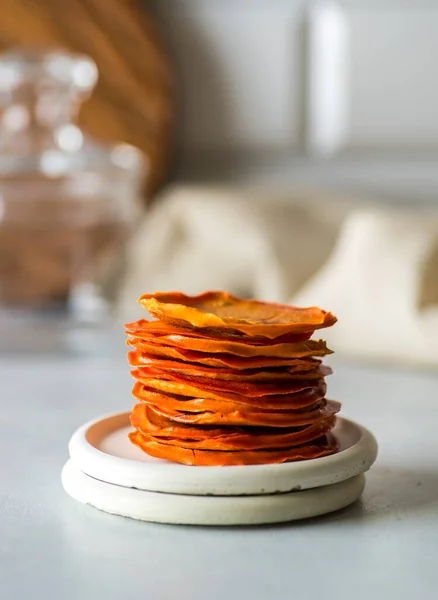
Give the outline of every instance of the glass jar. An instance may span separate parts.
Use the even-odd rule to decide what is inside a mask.
[[[22,350],[35,345],[40,348],[58,346],[60,339],[70,339],[82,328],[98,327],[110,320],[112,298],[122,263],[125,243],[140,213],[140,195],[145,176],[145,160],[140,151],[129,145],[106,146],[91,139],[75,123],[80,104],[88,97],[97,80],[97,67],[90,58],[61,51],[43,52],[18,51],[0,55],[0,351]]]

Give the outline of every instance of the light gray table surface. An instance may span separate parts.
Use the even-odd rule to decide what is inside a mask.
[[[275,526],[228,528],[204,528],[150,524],[108,515],[73,501],[61,488],[60,473],[67,456],[67,441],[75,428],[95,416],[129,409],[131,381],[123,358],[72,358],[62,357],[0,360],[0,600],[79,600],[143,598],[149,600],[259,600],[280,598],[301,600],[424,599],[438,599],[438,374],[335,363],[336,374],[329,379],[330,396],[342,400],[344,415],[359,421],[374,432],[381,446],[378,461],[369,473],[362,501],[337,513],[304,522]]]

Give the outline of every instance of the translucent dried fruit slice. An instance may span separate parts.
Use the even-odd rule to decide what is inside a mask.
[[[125,332],[129,335],[137,337],[168,335],[183,335],[198,338],[217,339],[219,338],[231,341],[243,342],[247,344],[258,345],[262,345],[284,343],[296,343],[301,341],[305,341],[311,337],[313,331],[298,334],[282,335],[273,339],[261,336],[248,336],[240,332],[222,328],[218,330],[201,328],[185,327],[178,327],[165,322],[156,320],[150,321],[143,319],[125,325]]]
[[[143,367],[130,372],[135,379],[146,383],[150,380],[160,379],[180,384],[184,389],[188,388],[188,393],[183,393],[175,388],[174,389],[162,387],[163,391],[184,395],[197,396],[192,391],[207,393],[223,392],[242,395],[252,397],[264,397],[274,395],[296,394],[296,393],[316,387],[319,381],[296,380],[267,382],[235,381],[227,381],[200,376],[188,378],[183,374],[174,372],[167,370],[161,370],[154,367]]]
[[[245,407],[252,407],[264,411],[293,411],[311,406],[324,398],[327,386],[323,383],[302,393],[288,395],[259,397],[247,397],[235,394],[220,392],[213,394],[200,393],[195,396],[185,396],[170,392],[164,392],[158,389],[138,381],[133,387],[132,393],[135,398],[147,404],[170,408],[184,412],[199,412],[208,410],[220,412],[219,407],[228,412],[235,410],[245,411]]]
[[[226,292],[218,292],[210,291],[197,296],[188,296],[178,292],[145,294],[140,297],[139,301],[152,315],[161,320],[176,326],[189,326],[201,328],[227,329],[236,330],[251,336],[261,336],[269,338],[274,338],[281,335],[308,332],[333,325],[337,320],[332,314],[315,307],[301,308],[252,300],[246,300],[240,299]]]
[[[309,379],[319,379],[332,374],[331,368],[325,365],[321,365],[320,360],[299,360],[296,365],[283,368],[237,370],[223,367],[210,367],[197,364],[162,358],[162,359],[137,351],[132,351],[128,353],[128,361],[131,366],[140,367],[153,367],[171,372],[184,374],[188,378],[201,376],[226,381],[283,381]]]
[[[296,415],[286,412],[267,412],[261,413],[253,412],[249,412],[245,409],[241,410],[237,409],[231,412],[218,413],[211,411],[192,413],[160,409],[154,405],[150,407],[164,417],[171,419],[176,423],[183,425],[190,425],[196,427],[247,427],[282,428],[286,429],[300,425],[299,420]]]
[[[232,391],[238,389],[239,382],[228,382],[230,385],[230,389],[220,389],[220,386],[198,386],[190,382],[184,382],[173,379],[167,378],[163,375],[158,376],[150,375],[142,375],[137,370],[133,372],[133,377],[151,388],[161,392],[191,397],[199,397],[219,399],[227,399],[235,401],[241,398],[247,400],[251,398],[263,398],[265,402],[271,399],[287,402],[288,398],[315,390],[327,391],[324,381],[303,382],[293,383],[294,387],[283,393],[279,393],[277,389],[271,388],[272,384],[241,384],[247,387],[247,391]],[[263,385],[265,386],[264,391],[259,388]],[[216,380],[208,380],[215,384]]]
[[[208,437],[219,437],[223,435],[229,435],[231,431],[248,432],[248,426],[252,435],[257,435],[261,432],[267,433],[272,432],[286,432],[293,428],[302,428],[322,419],[326,419],[334,415],[338,411],[339,403],[328,404],[324,399],[308,408],[281,414],[273,413],[259,412],[255,409],[240,406],[242,418],[234,424],[223,423],[220,419],[216,419],[217,425],[206,426],[200,427],[174,420],[172,416],[180,411],[160,405],[160,407],[141,403],[134,406],[131,417],[132,425],[146,434],[167,437],[182,437],[186,439],[204,439]],[[245,422],[244,417],[251,419],[255,414],[261,418],[269,418],[273,416],[279,419],[281,427],[275,427],[271,424],[267,427],[264,422],[254,424]],[[230,403],[222,403],[224,413],[219,416],[233,416],[234,406]],[[220,406],[221,402],[209,401],[202,401],[207,403],[211,406]],[[196,413],[200,415],[199,408],[194,407]],[[194,404],[198,401],[187,401],[188,404]],[[281,419],[287,420],[291,423],[287,425]]]
[[[277,429],[282,428],[288,429],[288,428],[306,425],[305,421],[295,415],[280,413],[268,413],[244,412],[237,410],[232,412],[220,414],[208,412],[202,413],[195,413],[187,415],[176,411],[170,411],[162,412],[162,415],[174,420],[174,422],[183,425],[190,425],[194,427],[221,427],[225,426],[234,427],[256,427],[273,428]],[[151,407],[155,410],[159,411],[158,407]],[[309,422],[314,422],[315,420]]]
[[[230,341],[216,340],[175,335],[166,336],[137,337],[133,336],[131,339],[131,345],[135,347],[145,348],[151,343],[155,349],[158,346],[174,347],[180,350],[185,350],[203,353],[208,355],[215,354],[224,354],[242,357],[277,357],[281,359],[291,359],[324,356],[332,353],[323,340],[308,340],[291,344],[282,344],[256,345]]]
[[[155,457],[193,466],[232,466],[266,464],[275,464],[299,460],[311,459],[335,453],[338,449],[338,442],[332,435],[327,434],[310,444],[277,450],[253,450],[235,451],[203,450],[177,447],[153,440],[150,436],[146,436],[138,431],[129,434],[130,441],[148,454]]]
[[[158,432],[148,431],[147,418],[143,419],[145,428],[134,425],[140,420],[133,414],[132,421],[133,426],[141,431],[144,435],[148,435],[160,442],[187,448],[210,450],[226,450],[230,451],[290,448],[294,446],[309,442],[320,437],[332,428],[334,424],[334,418],[321,419],[314,423],[300,428],[290,428],[286,430],[271,429],[266,431],[260,428],[254,431],[232,428],[218,430],[214,433],[206,430],[204,438],[190,438],[190,428],[188,429],[174,427],[173,434],[163,436]]]
[[[219,435],[224,432],[224,427],[243,427],[280,428],[303,427],[328,418],[340,411],[340,403],[333,401],[320,401],[308,408],[289,412],[269,412],[250,407],[217,401],[201,400],[186,401],[189,406],[178,410],[182,403],[170,398],[168,404],[160,403],[159,407],[155,405],[138,404],[133,408],[132,422],[133,426],[140,429],[145,433],[167,437],[183,437],[193,439],[201,439],[213,435],[210,428],[200,427],[174,418],[180,416],[181,410],[194,411],[196,418],[203,416],[211,427],[218,427],[223,429],[214,429],[215,435]],[[253,430],[252,435],[257,433]],[[210,414],[203,414],[199,411]]]
[[[153,343],[131,339],[126,342],[128,346],[134,347],[142,353],[159,358],[167,358],[216,367],[225,367],[235,369],[257,369],[273,367],[293,367],[299,365],[298,361],[303,359],[290,358],[286,359],[259,356],[253,357],[241,357],[220,353],[212,355],[199,352],[175,348]]]
[[[257,345],[220,339],[216,339],[193,337],[182,335],[158,335],[160,336],[138,337],[131,338],[136,342],[142,342],[174,347],[181,349],[202,352],[208,354],[224,353],[244,357],[262,356],[284,358],[299,358],[317,356],[324,356],[333,352],[327,347],[324,341],[309,340],[292,344],[280,343],[282,344]]]

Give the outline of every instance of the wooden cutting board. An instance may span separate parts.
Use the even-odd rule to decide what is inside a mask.
[[[173,83],[172,71],[155,24],[145,11],[132,0],[1,0],[0,51],[18,46],[62,47],[89,55],[96,61],[99,71],[99,83],[91,98],[84,106],[80,115],[80,122],[92,135],[104,141],[122,141],[136,145],[146,153],[150,162],[149,192],[154,192],[165,177],[171,152],[174,118]]]

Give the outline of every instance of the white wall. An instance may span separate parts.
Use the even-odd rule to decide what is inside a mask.
[[[305,2],[297,0],[154,0],[151,5],[161,21],[175,60],[180,82],[181,127],[179,134],[179,146],[186,151],[210,150],[243,152],[256,149],[282,151],[308,149],[312,152],[333,154],[352,149],[419,150],[438,149],[438,1],[406,0],[364,0]]]

